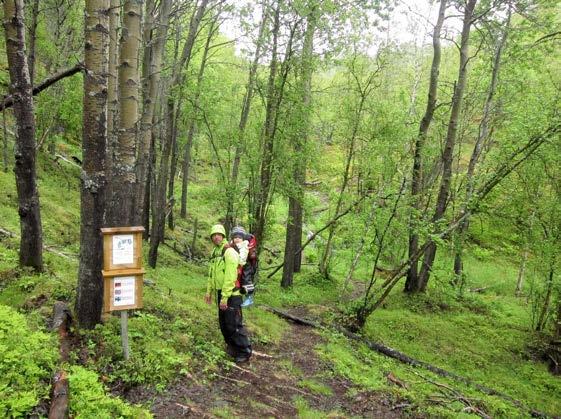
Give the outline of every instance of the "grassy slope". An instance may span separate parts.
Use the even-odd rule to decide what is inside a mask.
[[[558,395],[561,388],[559,380],[550,376],[543,365],[528,359],[526,347],[529,339],[529,313],[524,301],[511,296],[515,272],[513,265],[502,257],[480,261],[472,257],[465,262],[470,286],[492,286],[486,293],[472,295],[459,302],[444,293],[436,284],[426,297],[410,301],[397,288],[385,306],[370,318],[365,331],[366,335],[419,358],[505,392],[533,407],[552,413],[561,412]],[[221,339],[214,318],[214,310],[201,303],[205,285],[205,266],[188,263],[166,247],[162,247],[159,267],[146,273],[157,285],[146,288],[145,308],[129,321],[133,359],[128,365],[121,359],[118,334],[118,319],[112,316],[103,327],[82,336],[83,347],[74,360],[99,373],[102,380],[114,387],[144,384],[162,387],[177,374],[188,374],[203,370],[207,375],[227,364],[221,346]],[[458,401],[442,405],[430,401],[442,388],[433,382],[452,386],[489,412],[506,417],[525,415],[510,404],[420,370],[415,370],[384,357],[332,333],[325,333],[326,343],[317,348],[323,357],[332,362],[334,371],[356,382],[360,387],[394,392],[418,411],[443,416],[457,416],[466,406]],[[0,243],[1,304],[10,305],[26,312],[31,323],[41,327],[42,316],[48,316],[54,299],[73,299],[78,261],[45,252],[47,272],[39,276],[13,270],[17,263],[17,239],[3,239]],[[44,157],[41,162],[40,186],[46,244],[71,255],[78,253],[78,169],[62,162],[59,168]],[[312,315],[328,315],[334,307],[341,307],[340,283],[324,283],[310,267],[296,277],[295,286],[291,291],[279,290],[280,273],[270,280],[264,278],[260,284],[259,301],[277,306],[306,306]],[[197,183],[191,186],[190,214],[187,220],[178,220],[178,229],[169,235],[180,245],[191,242],[193,219],[199,219],[199,236],[197,244],[202,255],[208,250],[206,231],[219,215],[216,210],[218,197],[199,184],[213,182],[204,165],[196,170]],[[279,340],[285,324],[272,315],[257,309],[246,310],[246,318],[255,340],[273,344]],[[0,227],[18,233],[18,224],[13,173],[0,173]],[[282,233],[282,221],[287,208],[280,200],[275,206],[273,231]],[[386,377],[390,372],[408,385],[408,389],[390,385]],[[282,234],[275,234],[270,243],[270,248],[282,250]],[[49,301],[35,310],[32,304],[45,294]],[[263,257],[263,269],[277,262],[267,255]],[[360,279],[368,270],[363,265],[356,274]],[[442,299],[449,304],[443,308],[434,303]],[[84,399],[76,395],[75,407]]]

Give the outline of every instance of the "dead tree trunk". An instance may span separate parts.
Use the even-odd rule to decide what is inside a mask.
[[[101,229],[103,225],[105,197],[105,158],[107,135],[107,106],[109,23],[108,12],[110,0],[86,0],[85,27],[85,61],[83,123],[83,140],[82,144],[83,156],[81,184],[81,198],[80,261],[75,310],[78,322],[83,327],[92,328],[100,321],[103,295],[103,285],[101,271],[103,262]]]
[[[3,4],[6,47],[10,79],[10,92],[14,101],[14,114],[17,127],[15,145],[15,172],[18,200],[21,236],[19,255],[19,266],[28,266],[39,272],[43,269],[42,250],[42,230],[36,172],[35,127],[33,95],[25,49],[24,0],[5,0]]]
[[[457,133],[460,113],[462,108],[463,98],[467,77],[467,67],[469,60],[469,41],[470,33],[476,0],[468,0],[465,6],[460,48],[460,59],[458,77],[452,100],[452,106],[448,128],[442,159],[443,167],[440,188],[436,203],[436,207],[432,221],[435,223],[443,218],[445,212],[449,194],[452,175],[452,169],[453,155]],[[430,275],[435,258],[437,249],[435,242],[430,241],[425,253],[419,277],[418,285],[416,291],[425,291]]]
[[[119,86],[119,119],[117,140],[113,162],[111,180],[109,184],[109,199],[110,205],[107,206],[106,222],[108,226],[129,226],[133,224],[135,211],[135,199],[136,175],[135,171],[136,153],[136,139],[139,110],[139,63],[138,59],[140,48],[141,30],[142,0],[125,0],[123,14],[123,27],[121,33],[118,78]]]
[[[301,125],[294,139],[295,166],[294,171],[294,190],[289,197],[289,206],[287,222],[284,258],[284,265],[281,286],[285,288],[292,286],[294,272],[300,272],[302,254],[298,251],[302,246],[302,234],[304,187],[306,166],[305,148],[309,131],[311,99],[311,86],[313,70],[313,42],[317,19],[318,7],[313,5],[307,17],[307,26],[304,38],[302,51],[299,89],[301,94],[298,110]]]
[[[419,219],[419,212],[421,209],[421,193],[423,181],[422,160],[424,144],[426,140],[429,128],[432,121],[437,101],[437,93],[441,55],[441,42],[440,37],[445,15],[447,0],[441,0],[438,17],[433,33],[432,39],[433,45],[433,57],[431,67],[428,97],[425,113],[421,121],[418,134],[415,141],[411,186],[411,207],[412,211],[409,222],[409,240],[408,251],[409,257],[416,254],[419,246],[419,238],[416,224]],[[413,259],[409,268],[405,285],[405,292],[412,292],[419,289],[418,278],[418,259]]]

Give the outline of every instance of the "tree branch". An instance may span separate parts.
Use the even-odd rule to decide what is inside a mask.
[[[46,89],[57,82],[67,77],[69,77],[85,69],[83,63],[78,63],[73,67],[59,72],[49,77],[39,84],[33,87],[33,93],[34,96],[38,94],[42,91]],[[11,107],[14,103],[14,99],[12,95],[7,95],[4,99],[0,105],[0,111]]]

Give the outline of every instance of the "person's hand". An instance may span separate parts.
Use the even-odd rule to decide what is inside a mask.
[[[210,294],[205,294],[204,299],[205,303],[209,305],[212,303],[212,298]]]
[[[228,309],[228,307],[227,303],[221,302],[219,306],[220,310],[224,311]]]

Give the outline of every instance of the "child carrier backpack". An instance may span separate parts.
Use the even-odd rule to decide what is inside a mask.
[[[238,265],[238,276],[236,281],[234,290],[239,290],[242,295],[252,296],[255,290],[255,285],[254,280],[258,265],[257,256],[257,241],[254,235],[248,234],[245,238],[248,242],[248,254],[246,262],[244,265]],[[225,253],[228,248],[232,248],[239,253],[238,247],[229,243],[223,247],[222,254],[223,259]]]

